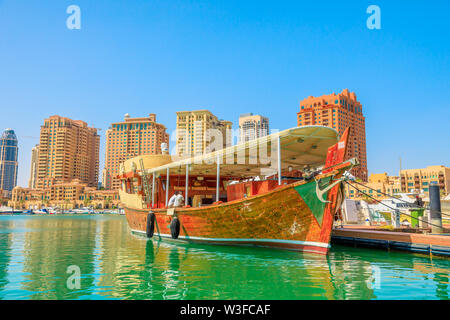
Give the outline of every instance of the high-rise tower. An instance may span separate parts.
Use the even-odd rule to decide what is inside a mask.
[[[217,117],[208,110],[196,110],[194,111],[181,111],[177,112],[176,141],[176,154],[182,156],[190,156],[199,155],[212,150],[207,149],[213,145],[218,149],[221,149],[231,145],[232,139],[232,122],[218,119]]]
[[[5,129],[0,139],[0,189],[6,191],[8,197],[10,197],[12,189],[16,186],[17,182],[18,160],[18,141],[14,130],[10,129]]]
[[[269,119],[260,115],[254,115],[251,113],[247,113],[245,114],[241,114],[239,118],[239,142],[249,141],[260,137],[269,135]]]
[[[363,115],[362,105],[357,100],[356,94],[345,89],[339,94],[323,95],[319,97],[310,96],[300,102],[300,110],[297,114],[297,120],[298,126],[317,125],[331,127],[337,130],[340,136],[348,126],[350,129],[350,133],[346,159],[354,157],[358,158],[360,165],[352,169],[352,174],[366,182],[367,180],[367,161],[366,148],[365,119]]]
[[[156,123],[156,114],[151,114],[147,117],[131,118],[127,113],[123,122],[113,123],[106,133],[106,144],[105,167],[102,173],[102,183],[105,189],[119,189],[120,185],[120,180],[116,178],[119,174],[120,164],[130,158],[142,155],[161,154],[161,144],[165,143],[169,144],[169,136],[166,132],[166,128],[163,124]]]
[[[86,122],[79,120],[74,120],[56,115],[45,119],[44,123],[41,127],[40,136],[39,155],[37,179],[37,188],[45,188],[57,183],[65,183],[77,179],[82,183],[92,187],[96,187],[98,183],[99,167],[99,153],[100,137],[97,133],[97,128],[88,127]]]
[[[37,174],[38,170],[39,152],[39,145],[36,145],[36,146],[32,148],[31,162],[30,167],[30,176],[29,180],[28,187],[32,189],[35,189],[37,185]]]

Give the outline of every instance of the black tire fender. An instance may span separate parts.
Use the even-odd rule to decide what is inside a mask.
[[[147,216],[146,233],[146,234],[148,238],[152,238],[154,233],[155,225],[155,220],[156,218],[154,213],[152,212],[150,212]]]
[[[180,222],[178,218],[176,217],[174,217],[170,224],[170,227],[171,235],[173,239],[177,239],[179,235],[180,231]]]

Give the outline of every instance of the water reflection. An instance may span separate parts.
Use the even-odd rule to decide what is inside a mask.
[[[449,260],[395,252],[337,247],[327,256],[260,248],[234,247],[182,244],[176,244],[170,241],[149,240],[130,234],[124,218],[117,216],[87,216],[0,217],[0,298],[5,299],[233,299],[449,299]],[[78,265],[81,270],[81,289],[70,290],[65,283],[69,275],[66,271],[69,265]]]

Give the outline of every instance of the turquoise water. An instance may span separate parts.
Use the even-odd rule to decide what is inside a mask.
[[[334,246],[328,256],[260,248],[232,247],[203,245],[177,244],[170,241],[147,240],[143,237],[130,234],[125,217],[114,215],[65,215],[59,216],[0,216],[0,299],[449,299],[450,260],[407,253]],[[69,281],[72,274],[67,272],[69,266],[77,266],[81,272],[79,288],[71,286]]]

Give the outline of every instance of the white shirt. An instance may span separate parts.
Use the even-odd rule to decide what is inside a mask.
[[[175,199],[176,201],[177,196],[175,193],[169,200],[168,205],[169,207],[174,205],[175,203]]]
[[[184,202],[184,198],[180,193],[176,198],[174,202],[174,206],[176,207],[180,207],[183,206]]]

